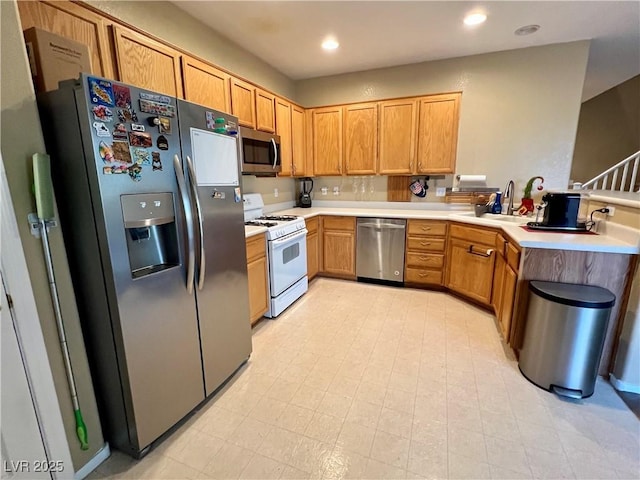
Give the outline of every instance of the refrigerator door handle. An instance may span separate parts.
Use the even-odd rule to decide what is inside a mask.
[[[278,157],[278,148],[276,143],[274,139],[272,138],[271,137],[271,141],[273,145],[274,151],[274,158],[273,167],[271,168],[275,169],[277,165]]]
[[[186,287],[189,294],[193,293],[193,289],[195,264],[194,237],[194,229],[193,216],[192,212],[184,175],[180,158],[176,154],[174,157],[174,168],[178,185],[178,189],[180,194],[186,225],[188,246],[187,275]]]
[[[196,213],[199,229],[199,244],[200,248],[199,261],[198,290],[202,290],[205,278],[205,260],[204,239],[202,217],[202,212],[196,186],[197,184],[195,171],[192,160],[189,156],[186,156],[189,176],[189,183],[196,208]]]

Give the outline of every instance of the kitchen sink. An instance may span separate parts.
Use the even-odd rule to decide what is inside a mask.
[[[521,216],[511,216],[499,214],[494,214],[486,213],[481,216],[481,218],[491,220],[508,223],[519,224],[524,224],[531,220],[530,218]]]

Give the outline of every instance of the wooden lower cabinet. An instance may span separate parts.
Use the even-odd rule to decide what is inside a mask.
[[[506,265],[502,283],[502,300],[498,318],[505,342],[510,343],[510,334],[511,324],[514,308],[515,296],[518,277],[517,273],[508,265]]]
[[[266,241],[265,234],[261,234],[246,238],[247,266],[249,293],[250,321],[253,326],[264,314],[268,309],[269,296],[267,279],[268,271],[268,267],[266,253]]]
[[[306,240],[307,252],[307,274],[309,282],[318,274],[319,268],[319,220],[317,216],[306,220],[306,227],[308,231]]]
[[[409,219],[407,223],[406,251],[405,256],[405,283],[416,286],[428,285],[433,286],[441,286],[443,282],[443,272],[445,264],[445,251],[447,226],[446,222],[429,220]]]
[[[487,306],[491,305],[494,272],[496,259],[495,246],[496,232],[492,230],[458,225],[451,225],[447,254],[448,265],[446,286],[450,289],[482,304]]]
[[[322,272],[329,275],[344,278],[355,279],[355,275],[356,221],[356,217],[324,216],[322,220]]]

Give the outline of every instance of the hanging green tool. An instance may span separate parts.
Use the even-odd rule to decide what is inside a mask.
[[[55,278],[51,253],[48,237],[48,228],[56,225],[54,211],[53,191],[50,168],[50,160],[48,155],[35,153],[33,157],[34,189],[37,211],[37,218],[31,213],[29,220],[34,231],[38,230],[41,236],[51,295],[57,326],[59,339],[63,356],[66,374],[73,405],[76,424],[76,432],[82,450],[89,449],[87,430],[81,412],[64,326]]]

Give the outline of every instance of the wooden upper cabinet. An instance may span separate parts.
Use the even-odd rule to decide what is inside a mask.
[[[342,106],[321,108],[312,110],[313,146],[313,168],[315,176],[328,175],[342,175],[343,143],[343,135]]]
[[[91,59],[91,72],[86,72],[109,78],[114,78],[114,71],[111,50],[108,35],[107,23],[103,17],[75,3],[55,1],[48,2],[40,1],[17,1],[21,23],[24,30],[35,27],[78,42],[88,46]]]
[[[405,99],[379,102],[379,166],[378,173],[385,174],[412,174],[414,169],[417,110],[417,103],[415,99]]]
[[[179,52],[126,28],[114,24],[113,32],[119,78],[122,82],[131,84],[139,87],[179,98],[183,98],[183,92]]]
[[[281,164],[282,168],[279,176],[289,176],[293,174],[292,155],[292,129],[291,104],[284,99],[278,98],[275,101],[276,134],[280,136],[280,150]]]
[[[224,72],[208,64],[182,54],[181,60],[182,62],[182,71],[184,87],[184,98],[189,101],[212,108],[213,109],[229,113],[231,112],[230,89],[230,76]]]
[[[295,176],[303,176],[307,175],[306,161],[306,142],[305,119],[305,110],[295,105],[291,105],[291,133],[292,155],[292,174]]]
[[[365,174],[376,174],[378,146],[378,103],[365,103],[345,106],[343,115],[344,129],[344,143],[345,147],[344,158],[346,174],[364,175]]]
[[[274,112],[275,96],[256,87],[255,100],[256,98],[256,129],[270,133],[275,133],[275,116]]]
[[[239,125],[256,129],[256,120],[255,97],[256,89],[254,85],[232,77],[230,78],[231,88],[231,106],[232,114],[239,118]]]
[[[420,99],[418,133],[417,173],[454,173],[455,169],[458,132],[460,93],[429,96]]]

